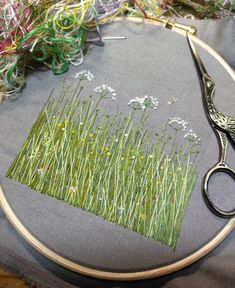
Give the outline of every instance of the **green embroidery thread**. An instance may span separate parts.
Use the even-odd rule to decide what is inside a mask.
[[[84,209],[101,217],[131,230],[152,238],[175,249],[179,235],[186,207],[197,178],[198,149],[200,140],[197,135],[190,130],[182,136],[188,123],[178,117],[171,118],[168,122],[164,124],[158,133],[154,133],[147,128],[148,110],[158,106],[157,100],[150,96],[132,99],[129,103],[130,111],[128,116],[118,112],[114,115],[104,114],[100,108],[101,101],[111,101],[116,99],[116,92],[105,84],[96,88],[94,94],[82,97],[83,92],[82,81],[86,80],[91,81],[94,76],[89,72],[83,71],[78,74],[79,82],[73,87],[64,85],[58,97],[50,97],[39,115],[18,155],[7,172],[7,177],[27,185],[33,189],[62,200],[74,206]],[[176,144],[178,137],[185,137],[185,145]]]

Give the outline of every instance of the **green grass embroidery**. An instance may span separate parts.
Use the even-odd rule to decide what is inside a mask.
[[[84,90],[81,84],[82,79],[73,87],[64,86],[60,93],[59,97],[50,97],[39,115],[18,155],[7,172],[8,177],[27,185],[31,188],[42,192],[80,208],[84,209],[105,219],[159,241],[175,249],[188,200],[196,182],[198,146],[194,138],[187,133],[184,147],[176,144],[178,137],[182,137],[179,123],[168,122],[155,134],[146,127],[148,118],[147,109],[140,109],[136,106],[130,107],[129,116],[118,112],[114,116],[101,112],[100,105],[101,101],[112,101],[109,96],[116,96],[113,90],[101,89],[97,95],[82,96]]]

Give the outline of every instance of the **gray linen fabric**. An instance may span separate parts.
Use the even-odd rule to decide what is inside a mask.
[[[197,31],[198,31],[197,36],[210,46],[216,51],[229,63],[231,67],[235,69],[235,49],[233,49],[234,45],[235,33],[234,25],[235,20],[233,16],[230,18],[226,18],[218,20],[191,20],[179,19],[179,22],[192,25],[198,28]]]
[[[215,236],[227,222],[212,215],[205,206],[201,196],[201,182],[204,174],[218,158],[218,147],[216,139],[204,114],[201,98],[201,93],[196,71],[185,38],[163,28],[148,24],[123,21],[104,27],[103,34],[114,36],[127,36],[127,40],[106,42],[104,47],[94,47],[90,54],[79,68],[73,68],[65,75],[57,77],[53,76],[50,71],[32,73],[28,75],[27,86],[18,100],[12,103],[5,103],[0,106],[0,133],[1,137],[0,154],[0,180],[6,196],[17,215],[29,230],[52,249],[71,259],[87,266],[109,270],[128,271],[147,269],[169,263],[188,255],[202,246]],[[147,238],[103,220],[85,211],[71,207],[65,203],[31,190],[17,182],[8,179],[4,176],[9,166],[17,154],[39,112],[46,100],[51,89],[59,85],[61,79],[73,79],[76,72],[82,69],[89,69],[96,77],[91,87],[106,83],[116,89],[118,94],[117,104],[107,103],[107,107],[111,112],[117,110],[126,111],[127,107],[126,103],[133,97],[140,97],[146,94],[159,98],[159,109],[150,114],[150,125],[154,130],[170,116],[179,116],[191,123],[191,128],[204,134],[202,148],[198,180],[187,209],[176,251]],[[234,269],[235,251],[234,232],[216,249],[202,260],[180,272],[158,279],[133,283],[119,283],[96,280],[73,273],[62,268],[43,257],[27,244],[15,231],[0,209],[0,263],[12,270],[21,274],[25,279],[39,287],[187,287],[231,287],[235,285]],[[234,68],[234,25],[234,18],[217,22],[209,21],[193,22],[199,29],[199,37],[215,48]],[[198,48],[205,64],[216,83],[216,102],[219,108],[234,116],[234,83],[221,66],[205,51]],[[234,198],[232,183],[226,177],[217,174],[211,186],[215,199],[227,208],[234,208],[230,200]],[[231,149],[228,162],[235,167],[234,153]],[[180,99],[170,107],[166,102],[172,97]],[[225,193],[219,192],[226,187]]]

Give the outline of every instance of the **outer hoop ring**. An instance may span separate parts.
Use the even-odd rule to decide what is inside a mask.
[[[30,233],[17,217],[7,200],[1,186],[0,187],[0,205],[8,219],[23,238],[33,247],[39,252],[54,262],[72,271],[88,276],[101,279],[120,281],[131,281],[148,279],[165,275],[172,273],[186,267],[200,259],[211,251],[223,241],[235,227],[235,218],[231,219],[217,235],[201,248],[192,254],[174,263],[157,268],[143,271],[133,272],[112,272],[93,269],[71,261],[65,258],[51,250]],[[235,82],[235,73],[229,65],[210,47],[199,39],[194,36],[191,36],[193,40],[212,55],[225,69]],[[130,21],[150,23],[157,25],[162,25],[152,20],[144,20],[140,18],[129,18],[126,20]],[[174,31],[185,36],[187,35],[184,32]],[[117,18],[116,21],[122,21],[124,18]]]

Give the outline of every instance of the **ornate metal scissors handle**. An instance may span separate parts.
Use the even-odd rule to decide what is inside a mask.
[[[190,34],[188,32],[187,36],[190,48],[200,77],[205,111],[213,129],[218,137],[220,148],[220,155],[219,160],[206,174],[204,178],[203,187],[203,196],[208,208],[216,215],[225,218],[231,218],[235,216],[235,209],[229,211],[225,211],[216,206],[210,196],[208,189],[209,180],[212,175],[218,172],[222,172],[228,174],[235,180],[235,170],[231,168],[226,164],[227,144],[229,138],[232,143],[235,147],[235,117],[231,117],[224,114],[219,111],[215,106],[213,99],[215,92],[215,83],[209,75],[206,70],[192,41]]]

